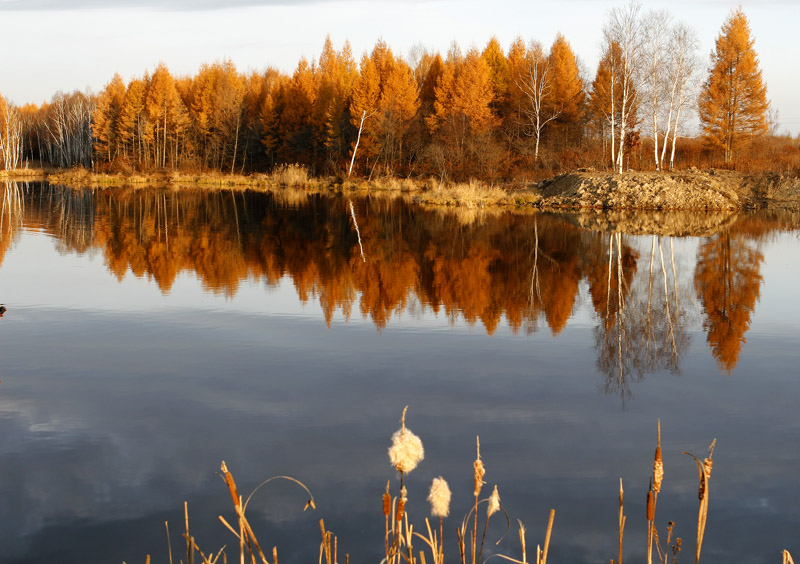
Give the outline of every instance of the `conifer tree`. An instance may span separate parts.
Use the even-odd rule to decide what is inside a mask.
[[[757,55],[755,51],[748,20],[742,9],[738,8],[731,13],[723,25],[711,55],[710,71],[701,93],[699,103],[699,113],[705,136],[709,143],[722,149],[727,163],[732,161],[735,150],[752,137],[765,134],[768,129],[766,116],[769,105]]]
[[[575,134],[580,128],[585,112],[585,97],[584,84],[580,74],[577,60],[569,43],[563,35],[559,33],[553,43],[548,57],[551,73],[552,95],[550,103],[558,107],[558,115],[555,125],[565,131],[567,135],[571,132]]]
[[[117,133],[119,116],[125,96],[126,88],[119,74],[115,74],[98,98],[97,105],[92,117],[92,132],[96,153],[110,163],[116,157],[118,152]]]

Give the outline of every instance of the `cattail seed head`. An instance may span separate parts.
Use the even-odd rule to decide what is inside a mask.
[[[407,491],[404,485],[401,491],[401,495],[397,505],[395,519],[398,522],[402,520],[407,500]]]
[[[485,469],[483,463],[480,459],[476,459],[474,463],[474,495],[479,496],[482,486],[486,483],[482,480],[485,474]]]
[[[492,493],[489,499],[487,510],[487,518],[490,517],[500,509],[500,499],[497,485],[495,485]]]
[[[388,517],[391,511],[391,496],[389,492],[390,484],[387,480],[387,485],[386,490],[383,495],[382,501],[383,503],[383,510],[384,516]]]
[[[703,460],[703,467],[706,480],[710,479],[711,472],[713,467],[713,462],[711,458],[710,457]]]
[[[477,451],[476,459],[474,463],[474,496],[479,497],[482,486],[486,483],[482,480],[485,474],[485,469],[482,461],[480,457],[480,446],[479,437],[476,437]]]
[[[655,510],[653,490],[651,489],[647,493],[646,510],[646,516],[648,521],[653,521],[654,519]]]
[[[659,445],[656,449],[653,470],[653,490],[656,494],[660,492],[661,486],[663,480],[664,472],[662,457],[661,447]]]
[[[427,500],[431,503],[431,516],[443,518],[449,516],[449,507],[451,499],[451,492],[446,481],[441,476],[433,479]]]
[[[424,457],[424,449],[421,439],[405,427],[405,417],[406,407],[403,412],[402,424],[401,428],[394,433],[392,437],[392,444],[389,448],[388,452],[391,464],[399,471],[403,473],[409,473],[414,469]]]

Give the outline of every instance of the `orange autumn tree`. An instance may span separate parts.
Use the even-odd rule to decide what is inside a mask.
[[[481,56],[487,65],[491,79],[492,90],[494,97],[490,105],[491,109],[501,120],[505,117],[508,107],[508,99],[510,86],[509,81],[509,63],[496,37],[492,36],[481,54]]]
[[[334,49],[331,39],[327,36],[318,65],[318,96],[313,110],[312,121],[319,153],[323,156],[323,171],[334,172],[346,158],[349,147],[348,140],[351,133],[350,119],[348,107],[358,73],[349,42],[345,42],[343,48],[338,52]]]
[[[119,74],[115,74],[98,97],[96,108],[92,116],[92,134],[94,138],[94,146],[95,152],[109,163],[113,162],[119,152],[118,133],[118,123],[126,92],[126,87]]]
[[[567,145],[569,140],[575,140],[580,137],[585,111],[585,88],[580,72],[577,59],[569,43],[560,32],[551,46],[548,58],[551,71],[552,94],[551,103],[557,105],[559,112],[554,124],[565,146]]]
[[[767,133],[767,111],[769,107],[758,59],[751,36],[748,19],[740,7],[732,12],[722,27],[711,56],[711,69],[702,90],[699,101],[699,113],[705,137],[709,144],[723,150],[726,164],[732,162],[735,150],[754,137]]]
[[[478,50],[473,47],[463,56],[455,43],[451,48],[435,90],[434,114],[428,118],[427,124],[435,140],[441,143],[444,161],[463,176],[471,174],[484,172],[486,149],[490,145],[492,129],[498,121],[490,106],[494,98],[490,69]]]
[[[357,129],[361,129],[360,147],[357,159],[365,159],[371,170],[378,162],[382,163],[386,173],[391,174],[404,159],[404,147],[405,139],[420,104],[418,83],[410,66],[401,57],[396,57],[384,41],[378,41],[370,55],[362,58],[360,76],[355,82],[350,108],[351,124]]]
[[[150,139],[155,167],[166,167],[168,163],[175,169],[180,153],[180,149],[185,140],[184,135],[189,125],[188,113],[178,92],[175,81],[165,64],[161,63],[157,67],[150,79],[145,97],[145,107],[152,134]]]

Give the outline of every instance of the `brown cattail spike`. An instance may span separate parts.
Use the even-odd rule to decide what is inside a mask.
[[[382,499],[383,507],[383,511],[384,515],[388,517],[391,512],[391,496],[389,492],[390,487],[390,483],[391,482],[387,481],[386,490],[383,495]]]
[[[479,437],[476,437],[476,449],[477,453],[475,462],[474,463],[474,494],[476,497],[480,495],[481,487],[486,483],[482,480],[485,474],[485,469],[480,456],[480,446]]]
[[[406,502],[406,498],[400,498],[398,502],[396,510],[395,519],[398,522],[402,521],[403,516]]]
[[[656,449],[653,470],[653,490],[656,494],[660,492],[662,482],[664,473],[663,463],[662,456],[662,451],[660,445]]]
[[[647,494],[646,509],[646,516],[648,521],[651,522],[654,520],[654,512],[655,512],[653,491],[654,490],[650,489]]]
[[[221,461],[221,471],[223,475],[230,492],[235,507],[239,507],[240,501],[240,497],[234,480],[226,465],[225,461]]]
[[[658,494],[660,491],[664,473],[661,444],[661,430],[660,419],[657,420],[657,445],[655,453],[653,471],[653,482],[652,487],[655,494]]]

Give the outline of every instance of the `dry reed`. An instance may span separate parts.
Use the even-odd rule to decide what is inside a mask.
[[[438,532],[426,516],[424,534],[415,532],[408,509],[408,492],[403,480],[404,474],[414,469],[423,458],[422,441],[406,428],[407,405],[401,417],[401,428],[393,435],[389,455],[391,464],[401,474],[398,495],[391,494],[391,479],[387,483],[382,498],[382,510],[385,520],[385,557],[381,564],[428,564],[424,549],[415,553],[413,543],[414,537],[423,541],[430,553],[432,564],[444,564],[444,519],[448,517],[452,492],[442,476],[433,479],[428,499],[431,504],[431,517],[439,517]],[[520,558],[495,553],[484,561],[483,552],[490,518],[502,509],[510,526],[508,515],[502,506],[496,484],[489,498],[480,499],[486,471],[480,451],[480,440],[476,437],[476,457],[473,463],[473,506],[456,529],[461,564],[466,564],[468,555],[472,563],[483,564],[490,558],[499,557],[515,564],[528,564],[526,529],[519,520]],[[240,495],[234,478],[223,460],[220,471],[232,500],[237,518],[236,527],[219,515],[219,521],[239,540],[239,560],[241,564],[277,564],[277,546],[271,550],[272,562],[268,560],[246,516],[246,510],[255,493],[273,480],[287,480],[299,485],[310,497],[303,510],[316,507],[313,496],[303,482],[288,476],[275,476],[262,482],[245,498]],[[658,495],[662,489],[664,473],[661,443],[661,426],[658,420],[657,443],[648,493],[647,515],[648,527],[648,561],[652,560],[653,544],[661,564],[676,564],[682,545],[682,538],[674,538],[675,523],[671,521],[666,526],[665,544],[662,548],[655,522],[655,512]],[[708,512],[709,484],[716,438],[709,447],[707,457],[702,460],[687,452],[696,462],[699,480],[698,496],[700,501],[698,513],[695,564],[699,563]],[[202,564],[215,564],[228,561],[223,547],[215,553],[203,553],[189,529],[188,503],[184,505],[186,553],[186,564],[193,563],[197,557]],[[338,564],[338,537],[319,520],[321,536],[318,564]],[[615,564],[622,564],[625,522],[623,481],[620,477],[618,517],[618,558]],[[536,546],[535,564],[547,564],[555,514],[551,508],[543,544]],[[487,504],[482,538],[478,546],[478,508],[483,503]],[[794,564],[791,554],[783,550],[783,564]],[[169,541],[169,526],[166,522],[170,563],[172,564],[172,547]],[[349,564],[349,555],[345,555],[345,564]],[[410,448],[406,441],[414,443]]]

